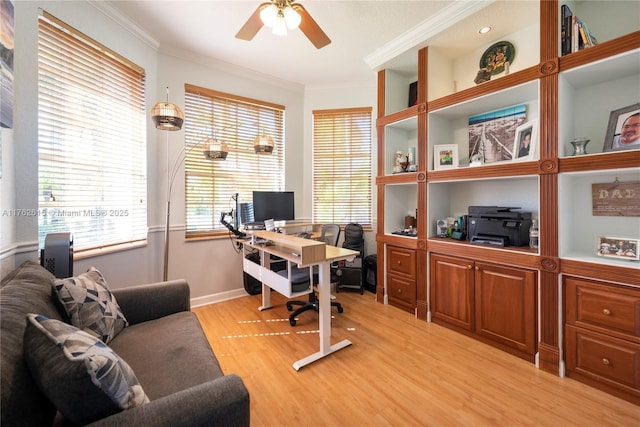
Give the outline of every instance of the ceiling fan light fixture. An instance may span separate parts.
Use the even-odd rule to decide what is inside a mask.
[[[299,13],[290,6],[286,6],[283,12],[284,19],[288,28],[291,29],[297,29],[301,22],[301,17]]]
[[[274,35],[285,36],[287,35],[287,25],[285,21],[284,15],[279,10],[274,26],[273,24],[272,32]]]
[[[264,25],[271,28],[276,24],[277,18],[279,11],[276,5],[273,3],[263,8],[260,12],[260,17]]]

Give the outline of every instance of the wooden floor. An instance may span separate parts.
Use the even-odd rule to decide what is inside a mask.
[[[545,426],[555,427],[576,426],[640,426],[640,407],[599,391],[568,378],[561,378],[535,368],[532,364],[440,326],[416,319],[409,313],[375,302],[372,293],[337,293],[337,299],[344,304],[344,313],[339,314],[333,309],[332,343],[347,338],[352,345],[297,371],[292,368],[292,363],[318,350],[317,313],[303,312],[296,327],[290,327],[284,297],[272,292],[272,309],[260,312],[261,295],[251,296],[194,309],[202,324],[225,373],[236,373],[242,377],[250,393],[252,426]]]

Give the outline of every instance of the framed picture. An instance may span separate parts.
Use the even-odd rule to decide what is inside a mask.
[[[484,159],[484,163],[490,163],[502,161],[511,161],[514,157],[514,141],[516,130],[519,126],[527,122],[526,115],[526,105],[522,104],[502,109],[473,116],[468,119],[469,145],[469,159],[480,156]]]
[[[632,105],[612,111],[610,115],[608,126],[603,147],[603,152],[624,150],[629,149],[640,149],[640,102]]]
[[[408,108],[417,104],[418,92],[418,81],[411,83],[409,87],[409,95]]]
[[[513,160],[531,160],[535,159],[535,151],[537,143],[537,120],[532,120],[521,125],[516,128],[513,146]]]
[[[640,255],[638,251],[640,244],[640,240],[636,239],[612,237],[598,237],[597,242],[597,255],[600,256],[620,259],[633,260],[637,261],[640,260]]]
[[[441,170],[448,169],[457,168],[459,163],[458,150],[458,146],[455,144],[449,144],[447,145],[438,145],[434,146],[434,170]]]

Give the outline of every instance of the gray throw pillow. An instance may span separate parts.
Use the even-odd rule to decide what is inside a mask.
[[[84,331],[100,338],[103,342],[108,344],[128,323],[112,293],[111,293],[103,276],[96,268],[90,267],[88,271],[76,277],[55,280],[52,286],[57,297],[63,306],[70,319],[71,324]]]
[[[26,361],[30,371],[39,388],[57,408],[66,419],[77,425],[84,425],[124,410],[139,406],[149,401],[130,366],[102,341],[91,335],[69,324],[37,314],[28,314],[24,340],[24,352]]]

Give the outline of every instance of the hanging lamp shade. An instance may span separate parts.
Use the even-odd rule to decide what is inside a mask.
[[[275,143],[272,137],[265,133],[257,135],[254,141],[254,149],[256,154],[271,154],[273,151]]]
[[[203,145],[203,151],[204,155],[207,160],[225,160],[227,156],[229,151],[228,146],[224,141],[213,138],[208,138]]]
[[[157,128],[162,130],[171,131],[180,130],[184,121],[184,114],[180,107],[174,104],[167,102],[159,102],[154,105],[151,111],[152,120]]]

